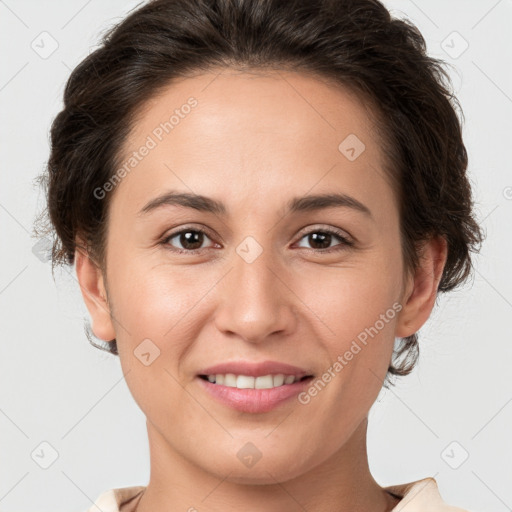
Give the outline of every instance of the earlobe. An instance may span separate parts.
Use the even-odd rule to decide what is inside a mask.
[[[75,252],[75,268],[81,291],[84,301],[91,317],[92,325],[92,331],[96,337],[105,341],[113,340],[116,336],[112,321],[110,308],[107,297],[106,289],[103,276],[100,268],[83,249],[77,248]]]
[[[429,239],[423,246],[420,256],[420,265],[414,276],[411,277],[411,281],[403,297],[403,308],[401,311],[396,324],[395,336],[403,338],[410,336],[417,332],[428,319],[435,304],[436,297],[439,284],[447,258],[447,243],[444,237],[439,236]]]

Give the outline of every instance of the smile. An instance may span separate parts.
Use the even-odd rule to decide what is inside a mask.
[[[273,375],[271,374],[256,377],[244,375],[237,375],[230,373],[225,374],[200,375],[200,377],[212,383],[229,387],[235,387],[239,389],[268,389],[290,384],[308,378],[308,376],[300,377],[301,376],[278,374]]]
[[[309,384],[314,376],[305,376],[296,381],[293,375],[286,376],[282,374],[254,377],[242,375],[226,374],[208,375],[201,375],[196,379],[209,397],[226,406],[237,411],[255,414],[268,412],[285,403],[303,391]],[[260,388],[255,387],[259,378],[261,384],[267,387]],[[218,382],[217,380],[227,379],[227,384]],[[215,383],[208,380],[215,377]],[[287,376],[290,382],[286,383]],[[269,385],[272,378],[272,386]],[[274,378],[275,381],[278,385],[274,385]]]

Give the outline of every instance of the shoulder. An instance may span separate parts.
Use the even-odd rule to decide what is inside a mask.
[[[436,480],[430,477],[424,479],[408,483],[386,487],[384,489],[402,498],[399,504],[394,508],[392,512],[400,510],[402,512],[472,512],[449,505],[444,502],[439,492]]]
[[[105,491],[97,498],[93,505],[84,512],[96,512],[100,510],[103,512],[120,512],[121,506],[127,504],[133,499],[139,496],[147,488],[144,486],[133,486],[129,487],[117,488]]]

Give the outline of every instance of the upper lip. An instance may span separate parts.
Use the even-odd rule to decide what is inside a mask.
[[[298,378],[313,375],[309,372],[302,368],[288,364],[275,361],[267,361],[262,362],[240,361],[226,362],[217,364],[200,370],[198,374],[201,375],[229,374],[252,376],[256,377],[271,374],[276,374],[293,375]]]

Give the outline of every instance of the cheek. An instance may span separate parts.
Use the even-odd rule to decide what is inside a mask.
[[[338,349],[342,348],[366,329],[377,324],[377,328],[385,336],[391,335],[396,311],[392,307],[398,298],[399,284],[397,277],[400,268],[388,266],[385,271],[377,264],[351,264],[343,268],[318,268],[308,274],[298,275],[294,278],[293,290],[309,310],[316,316],[326,340],[332,340]],[[384,314],[384,323],[379,321]]]
[[[211,301],[219,294],[211,287],[220,282],[226,270],[223,266],[197,265],[179,265],[168,263],[151,264],[151,258],[133,257],[129,258],[117,255],[117,265],[111,270],[110,285],[114,299],[116,319],[123,328],[118,329],[120,338],[134,350],[147,337],[173,358],[177,357],[198,334],[208,320],[207,315],[213,315],[215,306]],[[348,349],[354,339],[374,338],[376,326],[379,339],[392,337],[393,318],[387,313],[397,298],[399,266],[393,263],[389,255],[375,255],[358,262],[355,258],[337,266],[326,266],[309,263],[289,268],[283,278],[293,293],[277,290],[283,301],[287,301],[301,312],[304,321],[314,324],[321,341],[331,353],[332,360]],[[284,286],[276,281],[276,287]],[[379,355],[376,350],[370,352]]]
[[[111,281],[111,286],[115,298],[116,314],[119,320],[123,319],[131,328],[127,329],[132,335],[136,334],[161,340],[174,329],[179,329],[196,302],[207,292],[210,279],[196,267],[175,266],[168,264],[151,265],[151,261],[144,262],[140,259],[135,258],[131,261],[120,261]]]
[[[135,258],[130,261],[120,261],[116,271],[112,272],[111,284],[116,320],[124,328],[116,328],[117,339],[120,361],[127,384],[134,399],[147,417],[164,431],[171,432],[179,438],[180,433],[176,431],[176,418],[168,412],[178,410],[187,415],[198,414],[197,406],[183,388],[185,379],[180,364],[192,343],[198,336],[200,327],[194,315],[198,300],[207,293],[210,280],[203,278],[195,279],[191,274],[197,274],[197,269],[186,272],[179,268],[168,265],[149,266],[140,264],[143,260]]]
[[[201,331],[208,320],[208,313],[205,309],[212,286],[221,276],[211,275],[213,271],[206,266],[180,266],[163,263],[154,265],[147,259],[136,258],[121,258],[109,281],[113,297],[118,348],[124,372],[131,371],[136,377],[133,383],[142,391],[146,385],[148,392],[156,386],[169,386],[172,376],[180,380],[185,379],[184,370],[181,365],[195,340],[199,339]],[[146,368],[144,362],[151,363]],[[146,378],[151,373],[151,379]]]
[[[320,378],[329,390],[322,393],[323,406],[328,410],[343,414],[347,422],[352,421],[357,422],[374,401],[384,381],[394,346],[396,321],[401,305],[397,302],[399,285],[399,266],[388,265],[384,270],[380,262],[386,259],[376,257],[373,264],[358,265],[336,269],[323,269],[315,273],[308,282],[315,282],[315,287],[307,286],[304,279],[296,281],[297,292],[318,318],[316,323],[323,348],[327,354],[329,362]],[[316,389],[324,389],[320,382]],[[348,428],[346,424],[339,427]],[[311,389],[313,395],[317,392]]]

